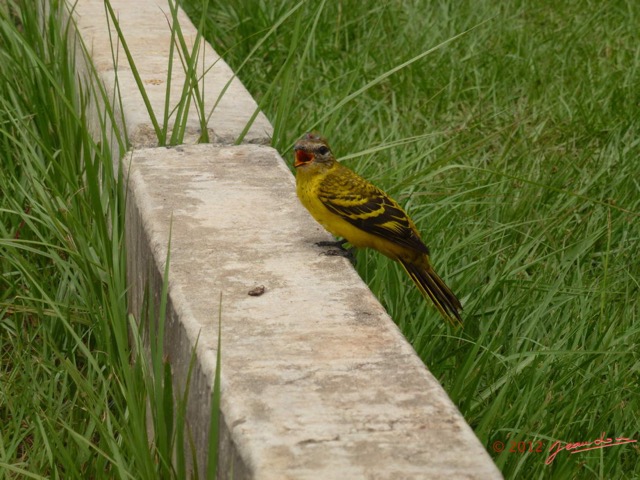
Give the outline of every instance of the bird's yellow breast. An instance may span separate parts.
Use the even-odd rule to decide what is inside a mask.
[[[297,170],[297,194],[301,202],[313,217],[320,224],[331,233],[336,236],[345,238],[349,240],[347,233],[357,229],[341,218],[328,210],[321,201],[318,194],[321,182],[327,177],[311,165]]]

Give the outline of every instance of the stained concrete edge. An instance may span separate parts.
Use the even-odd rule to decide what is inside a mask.
[[[126,228],[131,311],[139,316],[145,288],[157,299],[160,293],[168,244],[171,237],[171,256],[165,350],[177,378],[184,384],[190,360],[195,355],[187,414],[202,473],[206,461],[211,387],[216,358],[218,298],[222,291],[222,388],[219,478],[287,479],[346,478],[502,478],[498,469],[435,378],[430,374],[367,287],[344,259],[322,256],[312,243],[329,237],[296,202],[291,174],[275,150],[254,145],[205,145],[164,148],[145,148],[157,144],[145,107],[122,54],[116,80],[103,0],[78,0],[73,18],[109,97],[122,96],[122,110],[117,112],[115,129],[125,129],[135,150],[126,156],[125,171],[129,172]],[[126,1],[111,0],[151,96],[154,111],[163,111],[167,40],[166,2],[159,0]],[[235,78],[213,115],[212,139],[233,144],[257,105]],[[211,103],[234,73],[220,60],[205,80]],[[244,142],[265,144],[273,131],[267,119],[259,114]],[[186,130],[189,140],[199,136],[199,125],[190,121]],[[249,296],[248,291],[261,284],[266,287],[263,296]],[[98,100],[92,113],[104,121],[103,107]],[[87,70],[78,74],[87,82],[94,78]],[[180,12],[182,29],[191,23]],[[218,58],[209,46],[205,58]]]

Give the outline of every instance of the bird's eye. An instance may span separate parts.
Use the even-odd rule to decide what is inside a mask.
[[[320,146],[317,150],[320,155],[326,155],[328,152],[329,154],[329,148],[328,148],[325,146]]]

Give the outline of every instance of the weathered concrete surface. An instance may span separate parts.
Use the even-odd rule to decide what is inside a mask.
[[[294,193],[293,178],[274,149],[252,145],[229,147],[201,145],[137,150],[130,157],[127,229],[132,309],[139,312],[144,284],[160,285],[171,231],[171,255],[169,281],[170,310],[166,328],[166,352],[178,373],[185,373],[197,338],[197,356],[188,414],[203,469],[208,426],[209,399],[215,368],[219,298],[222,292],[222,414],[223,418],[221,479],[232,469],[234,479],[413,479],[446,478],[491,479],[502,477],[468,425],[345,258],[324,256],[313,243],[328,237],[300,205]],[[266,288],[263,296],[249,296],[248,291],[261,284]]]
[[[158,140],[147,110],[113,23],[106,10],[104,0],[77,0],[72,11],[76,29],[86,47],[107,94],[116,108],[116,128],[126,133],[133,148],[158,145]],[[170,93],[169,111],[173,111],[180,99],[187,77],[176,45],[173,56],[173,70],[168,76],[171,41],[171,12],[166,0],[109,0],[111,4],[148,96],[153,111],[162,125],[168,88]],[[237,140],[257,108],[256,103],[228,66],[207,43],[202,42],[196,70],[200,78],[199,87],[205,98],[205,113],[213,112],[208,127],[211,141],[232,144]],[[243,141],[249,143],[269,144],[273,128],[264,115],[259,113]],[[194,143],[200,135],[201,128],[194,100],[191,99],[184,143]],[[190,52],[198,32],[181,9],[178,20]],[[88,66],[81,61],[82,55],[78,54],[78,66],[83,77],[90,78]],[[104,103],[99,101],[93,119],[104,118]],[[169,133],[174,128],[175,112],[168,122]],[[101,129],[96,121],[96,132]],[[230,80],[227,90],[220,96]],[[80,54],[80,43],[76,49]]]

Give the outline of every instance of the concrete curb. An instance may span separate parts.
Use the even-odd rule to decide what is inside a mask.
[[[276,151],[261,145],[231,146],[257,107],[240,82],[235,79],[212,117],[212,132],[218,145],[185,145],[173,148],[147,148],[156,141],[137,88],[122,61],[117,69],[124,126],[135,149],[124,158],[129,177],[126,226],[131,312],[139,314],[146,286],[153,295],[159,295],[170,237],[171,257],[165,349],[177,378],[183,381],[197,340],[187,416],[198,452],[199,471],[205,471],[211,389],[215,369],[219,296],[222,291],[222,422],[219,478],[252,479],[353,479],[502,478],[489,456],[435,378],[428,371],[375,298],[344,258],[324,256],[312,243],[329,237],[309,216],[296,199],[292,175]],[[165,78],[170,34],[164,13],[169,9],[161,0],[111,1],[143,77],[149,81],[154,111],[163,111],[165,86],[155,84]],[[105,13],[102,0],[78,0],[73,17],[107,91],[115,92],[115,77]],[[220,60],[205,77],[207,98],[213,101],[233,72]],[[267,119],[260,113],[244,141],[267,144],[272,131]],[[187,17],[181,17],[182,28],[191,39],[196,34]],[[265,294],[253,297],[247,293],[256,286],[265,286]],[[198,122],[188,125],[190,139],[198,136]],[[207,45],[206,59],[218,57]],[[172,84],[181,85],[178,71]]]
[[[74,27],[84,43],[98,75],[115,107],[117,128],[126,134],[133,148],[157,146],[158,141],[148,112],[113,23],[106,10],[104,0],[78,0],[73,9]],[[167,0],[110,0],[156,117],[162,121],[169,84],[169,110],[173,111],[178,103],[187,79],[178,54],[174,52],[174,64],[170,77],[168,71],[171,42],[170,22],[171,15]],[[199,86],[205,97],[205,112],[214,111],[208,124],[211,141],[215,143],[234,144],[258,106],[230,68],[209,45],[203,42],[196,69],[201,75]],[[272,135],[272,126],[261,111],[245,136],[244,143],[268,144]],[[201,132],[196,106],[191,102],[185,134],[185,143],[195,143]],[[179,10],[178,20],[190,50],[196,40],[197,32],[184,12]],[[88,66],[79,61],[80,78],[91,79]],[[100,128],[97,120],[104,117],[103,109],[100,104],[95,106],[96,132]],[[80,45],[76,44],[76,57],[82,61]],[[175,114],[169,120],[168,130],[172,131]]]

